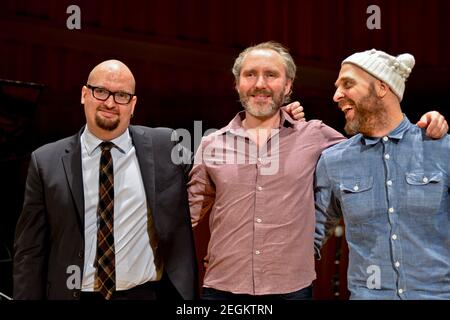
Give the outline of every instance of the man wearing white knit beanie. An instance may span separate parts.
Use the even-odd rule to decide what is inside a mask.
[[[403,116],[400,109],[400,101],[402,100],[405,87],[405,83],[410,74],[415,63],[414,57],[410,54],[402,54],[396,57],[390,55],[382,51],[373,49],[367,51],[355,53],[347,58],[343,61],[338,81],[345,91],[348,87],[353,74],[359,75],[366,80],[363,84],[368,85],[364,89],[368,89],[372,97],[372,102],[377,102],[374,100],[375,88],[375,84],[378,84],[376,93],[382,95],[386,103],[398,111],[392,113],[391,117],[387,117],[387,114],[384,108],[378,108],[380,103],[376,103],[367,110],[366,103],[362,104],[360,109],[345,95],[343,90],[338,87],[334,96],[334,101],[338,102],[339,106],[345,114],[347,122],[345,130],[349,134],[359,133],[377,135],[377,127],[382,128],[381,132],[394,129],[392,126],[399,123]]]
[[[402,112],[400,104],[405,88],[405,84],[415,64],[414,56],[407,54],[395,56],[374,49],[356,53],[343,60],[336,84],[336,91],[333,98],[345,115],[347,133],[357,135],[324,151],[317,165],[315,194],[316,204],[316,231],[315,246],[318,251],[342,216],[346,226],[346,237],[349,249],[348,285],[352,299],[450,299],[450,252],[449,222],[450,198],[449,192],[450,162],[450,137],[447,133],[441,140],[433,140],[427,137],[423,129],[411,123]]]

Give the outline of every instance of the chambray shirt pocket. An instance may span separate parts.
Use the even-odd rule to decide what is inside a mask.
[[[406,194],[407,200],[406,205],[408,213],[412,215],[421,216],[433,215],[439,211],[443,195],[445,190],[442,172],[432,172],[416,171],[406,173]]]
[[[364,222],[374,217],[375,211],[373,207],[373,176],[367,176],[365,177],[358,177],[342,178],[339,187],[340,191],[341,205],[345,213],[345,223],[354,224]]]

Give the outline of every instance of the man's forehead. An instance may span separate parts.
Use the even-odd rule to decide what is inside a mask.
[[[283,66],[283,60],[281,56],[275,51],[268,49],[256,49],[249,52],[244,58],[242,64],[244,68],[248,66],[253,67],[259,67],[257,66],[266,67],[271,66],[275,67],[279,66]]]
[[[107,89],[112,90],[135,91],[135,82],[133,77],[128,71],[121,69],[117,69],[103,68],[101,69],[97,69],[96,72],[91,73],[88,82],[93,85],[105,87]]]
[[[244,58],[243,63],[253,60],[266,61],[271,61],[276,60],[283,61],[283,60],[279,54],[275,51],[268,49],[255,49],[246,54]]]
[[[344,80],[354,80],[361,79],[368,80],[373,78],[373,76],[372,76],[359,67],[353,64],[349,63],[344,63],[341,67],[337,80],[336,79],[335,85],[336,85]]]
[[[346,63],[342,65],[341,64],[341,68],[339,74],[339,78],[344,75],[349,75],[347,74],[355,73],[357,68],[357,67],[352,64]]]
[[[101,72],[94,74],[89,78],[90,82],[103,83],[110,83],[114,84],[119,85],[127,84],[132,82],[130,78],[122,74],[118,73],[112,73],[110,72],[100,73]]]
[[[245,56],[265,57],[267,58],[275,56],[279,56],[279,54],[275,51],[271,49],[255,49],[251,51]]]

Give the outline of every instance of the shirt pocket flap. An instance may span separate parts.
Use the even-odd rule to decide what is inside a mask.
[[[357,193],[361,192],[366,191],[372,188],[373,184],[373,177],[355,177],[351,178],[343,178],[341,183],[340,186],[341,191],[351,193]]]
[[[442,172],[432,172],[428,173],[424,172],[409,172],[411,173],[406,173],[406,180],[408,184],[413,185],[426,185],[430,183],[437,183],[441,181],[443,177],[442,176]]]

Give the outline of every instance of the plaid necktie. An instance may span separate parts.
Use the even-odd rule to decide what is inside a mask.
[[[98,225],[97,234],[97,249],[95,265],[96,266],[95,291],[99,291],[108,301],[116,289],[115,262],[115,253],[113,229],[114,225],[114,186],[113,163],[110,150],[115,145],[110,142],[102,142],[100,145],[102,151],[100,160],[99,181],[99,202],[97,212]]]

